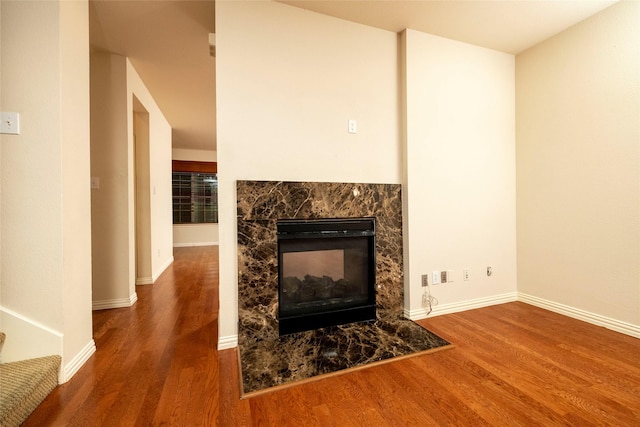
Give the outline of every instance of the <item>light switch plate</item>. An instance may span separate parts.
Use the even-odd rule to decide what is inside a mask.
[[[431,283],[432,285],[436,285],[441,283],[441,272],[439,271],[432,271],[432,279]]]
[[[19,113],[15,112],[2,112],[0,115],[0,133],[5,134],[12,134],[16,135],[21,133],[20,132]]]

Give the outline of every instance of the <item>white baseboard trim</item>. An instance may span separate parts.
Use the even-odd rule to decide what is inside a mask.
[[[172,255],[157,272],[151,276],[137,278],[135,282],[135,286],[142,285],[151,285],[155,283],[163,272],[174,262],[174,258]]]
[[[123,308],[130,307],[136,303],[137,299],[137,293],[134,292],[129,298],[111,299],[112,300],[92,301],[92,310],[100,310],[118,308]]]
[[[640,338],[640,326],[631,324],[604,316],[551,301],[523,293],[518,293],[518,300],[522,302],[542,308],[599,326],[601,326],[633,337]]]
[[[92,338],[85,346],[69,363],[65,364],[60,373],[59,380],[61,384],[69,381],[96,351],[96,347],[95,343]]]
[[[411,320],[418,320],[441,315],[454,313],[500,304],[517,301],[518,300],[518,296],[517,292],[511,292],[509,293],[481,298],[436,306],[434,306],[432,311],[429,315],[427,307],[414,310],[405,310],[404,315]]]
[[[215,241],[217,242],[202,242],[182,243],[174,243],[173,245],[174,249],[176,247],[186,247],[207,246],[218,246],[219,242]]]
[[[142,277],[136,279],[135,285],[147,285],[155,283],[152,277]]]
[[[220,337],[219,336],[217,348],[219,350],[224,350],[234,348],[238,346],[238,335],[230,335],[232,336]]]

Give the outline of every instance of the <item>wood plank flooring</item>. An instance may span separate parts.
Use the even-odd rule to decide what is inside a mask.
[[[176,248],[174,263],[154,285],[138,287],[138,302],[130,308],[94,312],[94,336],[98,351],[67,384],[60,386],[29,418],[24,426],[146,426],[151,425],[192,426],[485,426],[640,426],[640,340],[521,303],[512,303],[427,319],[419,323],[455,344],[455,348],[346,373],[241,400],[237,359],[235,350],[216,351],[218,306],[217,247]]]

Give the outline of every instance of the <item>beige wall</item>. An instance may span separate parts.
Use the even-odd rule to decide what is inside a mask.
[[[150,207],[151,259],[152,281],[155,282],[162,272],[173,262],[172,229],[172,187],[171,180],[172,138],[171,127],[145,85],[131,63],[127,61],[128,114],[129,120],[129,145],[133,145],[133,126],[132,122],[133,98],[137,98],[149,114],[149,171]],[[130,188],[133,189],[133,181],[129,180]]]
[[[640,321],[640,2],[631,1],[620,3],[519,55],[516,62],[517,114],[517,188],[518,273],[519,291],[539,299],[634,325],[637,332]]]
[[[237,274],[235,182],[242,179],[312,181],[401,183],[401,154],[399,136],[399,106],[397,44],[397,34],[331,18],[273,2],[216,2],[218,163],[220,218],[220,341],[223,346],[232,345],[237,331]],[[358,134],[347,134],[348,119],[358,120]]]
[[[173,225],[173,247],[195,246],[214,245],[218,245],[218,223],[214,224],[183,224]],[[217,161],[217,155],[216,151],[203,150],[183,149],[174,148],[172,151],[172,160],[215,162]]]
[[[150,236],[146,246],[150,252],[144,259],[150,264],[151,277],[147,277],[149,266],[145,264],[140,282],[153,283],[172,261],[171,174],[171,129],[152,97],[128,60],[122,56],[103,53],[92,53],[91,58],[91,103],[92,107],[91,124],[91,176],[99,178],[101,187],[92,191],[93,275],[93,307],[97,309],[129,306],[135,302],[136,266],[136,249],[134,187],[134,96],[140,104],[135,108],[148,114],[148,169],[144,167],[144,175],[148,176],[144,204],[150,215],[146,218],[138,218]]]
[[[61,354],[63,358],[61,381],[67,380],[96,349],[92,339],[89,162],[89,75],[88,6],[86,1],[66,2],[1,2],[2,109],[21,113],[21,135],[1,135],[2,183],[1,199],[2,221],[1,264],[2,326],[7,335],[7,341],[3,350],[3,360],[7,361],[47,354]]]
[[[151,197],[150,163],[149,159],[150,153],[150,117],[148,112],[134,95],[133,100],[134,167],[135,189],[134,205],[135,215],[135,276],[136,284],[153,284],[151,256],[152,252],[151,243],[151,209],[150,205]]]
[[[2,186],[0,182],[0,307],[2,307],[2,238]],[[0,3],[0,110],[2,110],[3,103],[2,102],[2,51],[2,8]],[[4,310],[0,309],[0,331],[3,331],[3,311]],[[2,150],[0,145],[0,178],[2,175]],[[0,363],[2,363],[2,355],[0,351]],[[0,135],[0,144],[2,143],[2,135]]]
[[[412,31],[398,50],[398,35],[277,4],[247,3],[234,4],[220,3],[217,10],[218,148],[221,196],[221,315],[220,346],[231,345],[237,319],[236,308],[235,183],[237,179],[403,183],[405,210],[406,311],[413,318],[425,317],[419,276],[432,270],[455,269],[456,283],[432,288],[440,303],[440,312],[459,310],[466,305],[488,304],[516,298],[515,199],[514,57],[505,54]],[[347,134],[346,123],[351,117],[358,120],[358,135]],[[407,123],[401,123],[403,89],[409,94],[405,108]],[[462,282],[462,269],[471,270],[471,281]],[[495,274],[488,279],[485,267],[492,266]],[[399,54],[406,54],[407,61],[400,61]]]
[[[128,117],[126,109],[126,57],[104,53],[91,53],[91,176],[99,180],[99,188],[91,189],[92,217],[93,296],[94,306],[109,308],[117,302],[119,306],[129,306],[135,299],[135,291],[129,278],[128,189],[128,166],[127,125]]]
[[[406,158],[404,190],[405,262],[406,281],[405,308],[412,318],[426,317],[427,312],[422,302],[421,275],[432,271],[453,270],[454,282],[431,287],[431,294],[439,300],[433,314],[452,311],[516,298],[515,151],[515,129],[514,56],[503,53],[407,29],[402,38],[405,76]],[[462,281],[463,269],[469,269],[470,280]],[[493,272],[488,278],[486,270],[491,265]]]
[[[175,160],[192,161],[213,162],[217,162],[217,155],[216,151],[212,150],[202,150],[188,149],[172,148],[172,159]]]

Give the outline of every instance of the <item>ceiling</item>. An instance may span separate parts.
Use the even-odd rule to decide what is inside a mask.
[[[411,0],[362,1],[358,0],[328,1],[302,0],[283,0],[280,2],[347,20],[395,32],[399,32],[407,28],[513,54],[517,54],[554,35],[617,2],[617,0],[604,1],[596,0]]]
[[[136,1],[112,0],[94,0],[89,2],[90,24],[90,42],[93,49],[107,51],[128,57],[149,90],[171,126],[174,147],[207,150],[215,150],[216,133],[215,116],[215,59],[209,55],[209,33],[214,33],[215,15],[215,1],[175,1],[153,0]]]
[[[208,35],[215,32],[215,0],[188,1],[144,0],[90,0],[90,40],[93,49],[109,51],[128,57],[143,80],[172,127],[174,148],[216,150],[215,98],[215,59],[209,55]],[[529,48],[617,2],[617,0],[415,0],[340,0],[281,0],[280,2],[335,17],[395,32],[408,28],[500,51],[516,54]]]

